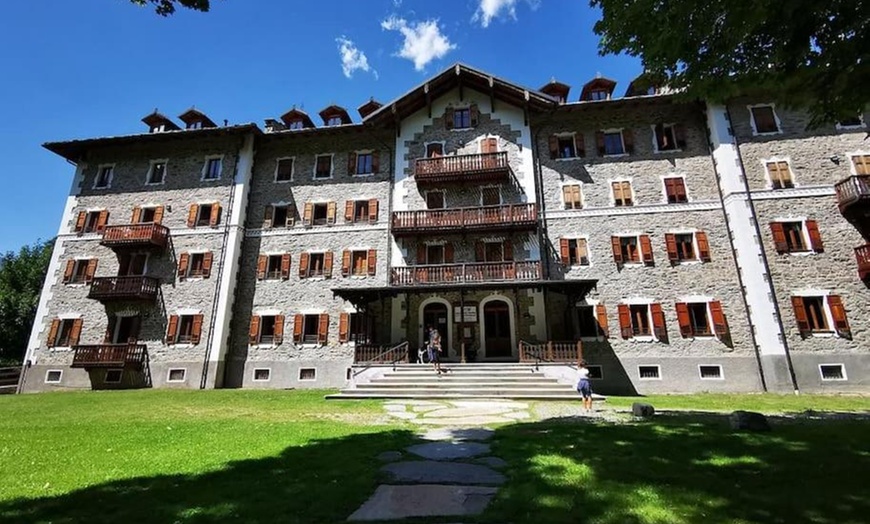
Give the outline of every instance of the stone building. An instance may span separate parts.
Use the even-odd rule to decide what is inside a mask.
[[[863,117],[807,132],[805,115],[778,107],[774,100],[732,100],[726,106],[686,100],[660,87],[632,83],[624,97],[615,96],[615,82],[601,77],[590,80],[572,102],[568,85],[553,81],[534,91],[458,63],[385,105],[372,100],[359,107],[359,122],[335,104],[320,111],[321,126],[299,108],[259,125],[218,126],[194,108],[180,116],[184,129],[157,112],[146,117],[147,134],[48,143],[45,147],[77,165],[28,349],[24,390],[148,387],[342,387],[355,366],[390,355],[415,359],[429,325],[440,331],[448,360],[472,362],[542,361],[567,365],[583,353],[601,393],[724,391],[867,391],[870,335],[870,154]]]

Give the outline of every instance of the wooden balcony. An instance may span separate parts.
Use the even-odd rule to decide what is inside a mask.
[[[520,281],[533,281],[541,279],[541,261],[512,262],[496,262],[432,265],[397,267],[392,268],[391,283],[395,286],[408,286],[462,284],[485,282]]]
[[[870,244],[866,244],[855,249],[855,252],[859,275],[860,279],[869,285],[870,285]]]
[[[450,209],[410,211],[397,211],[392,214],[392,231],[395,236],[405,236],[423,233],[434,233],[533,230],[537,227],[537,205],[532,203]]]
[[[168,244],[169,234],[169,229],[161,224],[151,223],[144,223],[142,224],[133,224],[108,226],[104,229],[101,244],[113,249],[126,248],[148,248],[160,250],[164,250]]]
[[[567,363],[578,364],[583,360],[582,343],[579,341],[550,341],[546,343],[535,344],[523,341],[519,342],[519,362],[532,363],[548,362],[555,363]]]
[[[508,161],[507,152],[446,156],[427,158],[416,159],[414,173],[417,184],[433,184],[449,182],[466,182],[475,183],[505,181],[509,179],[510,173],[510,166]]]
[[[155,301],[159,290],[159,279],[145,276],[119,276],[117,277],[100,277],[93,280],[89,293],[88,298],[99,300],[104,303],[115,301]]]
[[[840,213],[861,232],[864,237],[870,239],[870,175],[857,175],[844,179],[835,185]]]
[[[76,368],[122,368],[128,366],[141,368],[146,361],[147,353],[147,347],[143,344],[131,343],[127,344],[114,344],[80,345],[73,347],[74,355],[71,367]]]

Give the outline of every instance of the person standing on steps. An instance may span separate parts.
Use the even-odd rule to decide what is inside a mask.
[[[584,408],[588,411],[592,411],[592,393],[591,384],[589,378],[589,370],[586,366],[586,360],[581,360],[578,371],[579,379],[577,385],[577,391],[580,393]]]
[[[441,335],[435,327],[430,327],[429,336],[429,345],[430,351],[429,356],[435,371],[439,375],[443,372],[441,368],[440,358],[442,349],[441,344]]]

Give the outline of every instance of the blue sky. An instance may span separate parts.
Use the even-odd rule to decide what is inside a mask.
[[[151,8],[140,8],[124,0],[30,0],[7,3],[0,22],[0,62],[4,74],[0,86],[0,155],[6,159],[3,175],[6,191],[0,211],[0,253],[56,234],[74,167],[40,147],[43,142],[145,132],[140,119],[155,108],[173,118],[194,104],[217,122],[263,122],[264,118],[277,117],[295,104],[312,114],[334,102],[347,108],[357,122],[356,108],[371,97],[386,103],[457,60],[534,89],[553,77],[572,86],[571,100],[579,96],[579,87],[598,73],[617,80],[619,96],[640,70],[639,60],[628,57],[599,57],[592,27],[600,15],[583,0],[381,0],[307,1],[269,0],[212,0],[212,11],[206,14],[181,10],[169,18],[158,17]]]

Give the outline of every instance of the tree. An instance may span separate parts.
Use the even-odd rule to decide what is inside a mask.
[[[773,93],[778,103],[787,107],[807,109],[811,117],[811,127],[861,114],[870,101],[870,14],[870,2],[863,0],[756,0],[749,2],[730,0],[591,0],[591,5],[602,8],[603,18],[594,25],[594,31],[600,36],[599,51],[601,55],[625,53],[641,58],[644,67],[651,77],[663,79],[671,87],[683,90],[687,96],[721,102],[741,94]]]
[[[31,328],[33,324],[40,295],[51,257],[54,240],[35,243],[33,246],[23,246],[17,254],[11,251],[0,257],[0,360],[21,361],[24,356]]]
[[[129,0],[134,3],[143,6],[150,4],[155,4],[156,13],[163,16],[173,15],[176,9],[176,3],[184,7],[195,10],[205,12],[209,11],[210,5],[210,0]]]

